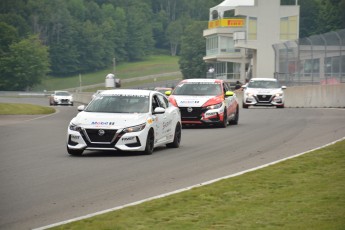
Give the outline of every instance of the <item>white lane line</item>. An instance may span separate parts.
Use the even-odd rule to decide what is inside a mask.
[[[128,204],[97,212],[86,215],[71,219],[52,224],[45,226],[33,229],[34,230],[42,230],[50,228],[69,223],[89,218],[117,210],[127,207],[136,205],[149,201],[165,197],[175,194],[190,190],[194,188],[199,187],[217,182],[221,180],[230,178],[245,174],[246,173],[250,172],[270,166],[281,162],[290,159],[295,158],[297,157],[305,154],[334,144],[343,140],[345,140],[345,137],[342,138],[322,146],[288,157],[263,165],[249,169],[233,174],[223,177],[208,181],[198,184],[166,193],[145,199],[134,202]]]

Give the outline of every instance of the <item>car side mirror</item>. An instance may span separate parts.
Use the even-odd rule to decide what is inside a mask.
[[[172,95],[171,94],[171,91],[165,91],[165,95],[168,96]]]
[[[283,86],[281,87],[283,90],[287,88],[286,86]]]
[[[81,105],[77,107],[77,109],[79,112],[84,110],[85,109],[85,105]]]
[[[153,111],[153,114],[164,114],[165,113],[165,109],[162,107],[158,107],[154,109],[156,110]]]
[[[226,91],[225,96],[226,97],[234,96],[234,92],[230,91]]]

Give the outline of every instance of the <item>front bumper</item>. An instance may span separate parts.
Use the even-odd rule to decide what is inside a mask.
[[[54,102],[54,104],[59,105],[73,105],[73,100],[67,99],[55,99]]]
[[[180,107],[181,119],[182,124],[200,124],[198,125],[205,124],[219,124],[223,122],[224,114],[224,110],[223,105],[221,108],[217,109],[213,109],[207,110],[206,108],[200,107]]]
[[[283,96],[269,95],[265,94],[263,95],[259,95],[259,94],[257,95],[250,96],[244,97],[244,99],[243,104],[247,105],[260,106],[279,106],[284,105],[284,98]]]
[[[125,133],[120,130],[104,129],[97,128],[95,129],[83,129],[79,131],[68,130],[67,140],[67,144],[69,149],[78,150],[111,150],[134,151],[144,151],[147,137],[147,130],[145,129],[139,132]],[[100,135],[100,130],[104,130],[104,134]]]

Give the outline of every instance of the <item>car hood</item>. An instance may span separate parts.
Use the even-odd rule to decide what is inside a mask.
[[[260,94],[272,94],[281,93],[284,91],[280,88],[275,88],[271,89],[263,88],[247,88],[245,91],[245,93]]]
[[[178,107],[201,107],[206,104],[215,104],[220,103],[222,102],[222,98],[219,96],[183,96],[173,95],[173,99],[174,98],[176,102]]]
[[[146,113],[136,113],[132,114],[128,113],[104,113],[88,112],[82,111],[71,121],[76,125],[81,126],[84,128],[97,128],[114,129],[118,129],[133,126],[144,123],[147,121],[149,115]]]
[[[63,99],[69,99],[73,97],[71,95],[67,96],[58,95],[54,95],[54,98]]]

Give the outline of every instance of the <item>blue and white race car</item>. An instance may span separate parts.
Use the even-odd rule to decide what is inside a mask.
[[[166,96],[156,91],[146,90],[114,89],[116,90],[106,90],[97,95],[86,107],[82,105],[78,107],[80,113],[72,119],[68,127],[67,134],[67,150],[70,155],[81,155],[84,150],[105,150],[140,151],[146,154],[152,154],[155,147],[165,145],[168,147],[178,148],[181,140],[181,118],[179,109],[169,103]]]

